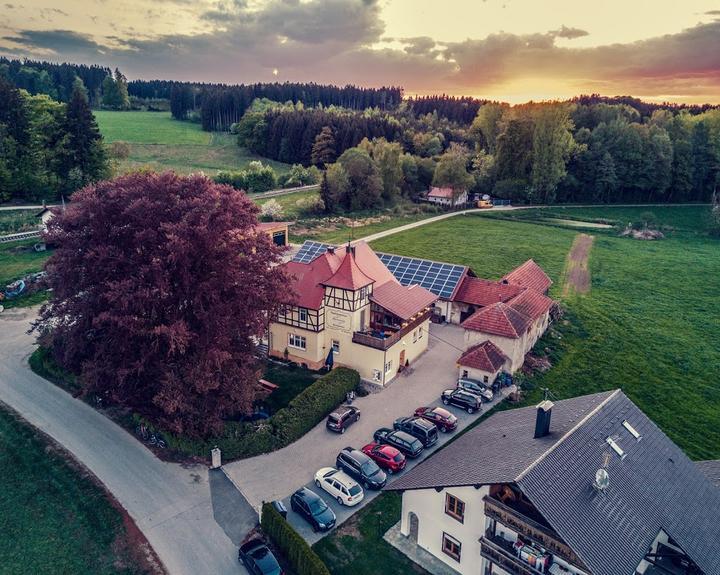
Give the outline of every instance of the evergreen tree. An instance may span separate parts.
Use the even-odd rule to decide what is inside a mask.
[[[707,125],[704,121],[699,121],[695,126],[693,131],[692,140],[693,176],[693,190],[694,200],[707,200],[713,191],[713,186],[715,182],[715,173],[717,169],[717,159],[711,143],[709,129]]]
[[[575,144],[571,131],[573,124],[569,117],[568,109],[565,105],[549,104],[540,107],[534,114],[532,161],[532,178],[533,192],[540,201],[547,204],[554,202],[558,184],[566,176],[566,165]]]
[[[332,129],[328,126],[324,126],[321,131],[316,137],[312,146],[311,159],[312,165],[321,166],[334,162],[336,158],[336,144]]]
[[[63,126],[64,135],[58,154],[58,173],[63,183],[63,190],[69,192],[89,183],[97,181],[107,176],[107,165],[105,152],[102,143],[102,138],[86,97],[81,90],[76,89],[67,105]]]
[[[618,183],[613,157],[606,151],[602,157],[598,165],[595,182],[595,201],[604,202],[609,202],[613,201],[615,193],[617,189]]]

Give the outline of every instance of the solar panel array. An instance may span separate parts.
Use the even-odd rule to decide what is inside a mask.
[[[301,263],[309,263],[322,254],[326,252],[328,247],[333,247],[332,245],[314,241],[306,240],[300,248],[297,254],[293,257],[293,261]]]
[[[449,299],[466,270],[466,266],[438,262],[383,253],[376,253],[379,258],[400,283],[404,286],[418,284],[440,297]]]

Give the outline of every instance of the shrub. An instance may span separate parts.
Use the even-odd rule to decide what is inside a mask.
[[[278,201],[274,199],[270,199],[261,206],[260,211],[260,215],[264,218],[268,218],[272,220],[278,220],[282,218],[284,213],[283,207]]]
[[[325,204],[321,197],[308,197],[297,200],[296,205],[298,211],[301,215],[308,216],[316,215],[324,213],[325,209]]]
[[[130,154],[131,148],[129,143],[122,141],[118,141],[111,143],[108,147],[108,152],[111,157],[118,160],[127,159]]]
[[[261,527],[275,545],[290,563],[297,575],[330,575],[328,568],[307,543],[277,511],[270,503],[263,503],[261,515]]]

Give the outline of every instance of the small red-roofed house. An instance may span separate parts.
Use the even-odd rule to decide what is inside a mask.
[[[468,195],[466,190],[457,190],[457,191],[450,187],[431,187],[426,197],[427,201],[435,204],[452,207],[460,205],[466,204],[468,200]]]
[[[477,380],[487,384],[492,384],[501,371],[509,371],[510,367],[509,359],[501,349],[489,340],[486,340],[481,343],[472,346],[458,358],[457,362],[459,369],[459,377],[469,378]]]

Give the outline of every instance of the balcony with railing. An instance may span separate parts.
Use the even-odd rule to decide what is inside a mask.
[[[568,545],[562,541],[556,532],[549,527],[529,517],[525,514],[491,496],[485,496],[485,516],[508,527],[516,533],[524,540],[537,544],[551,554],[559,557],[570,564],[575,565],[581,570],[585,570],[581,561]]]
[[[402,323],[397,331],[392,331],[370,330],[363,332],[353,332],[352,342],[381,350],[387,350],[397,343],[419,326],[429,319],[432,309],[426,309],[407,322]]]
[[[501,537],[493,535],[489,530],[480,540],[481,547],[480,551],[482,556],[496,566],[513,575],[545,575],[545,574],[522,560],[516,555],[512,543]]]

